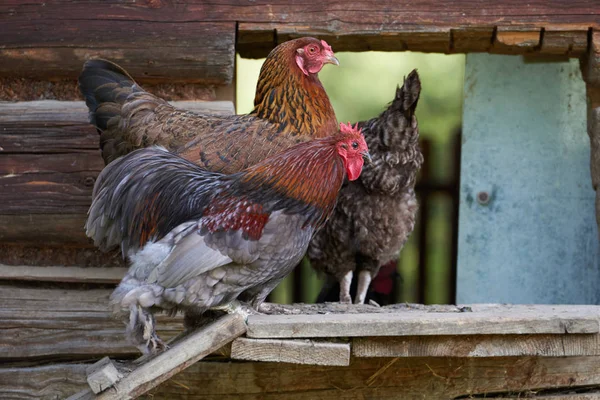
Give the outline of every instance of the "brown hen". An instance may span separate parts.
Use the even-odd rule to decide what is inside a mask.
[[[275,48],[268,56],[261,70],[257,87],[254,110],[249,115],[220,116],[200,114],[175,108],[165,101],[143,90],[124,69],[109,61],[97,59],[87,61],[79,78],[79,86],[90,112],[90,121],[100,132],[100,147],[106,164],[136,149],[156,145],[160,145],[181,156],[212,171],[227,173],[237,172],[297,143],[311,139],[332,136],[338,129],[336,117],[327,95],[317,75],[325,63],[339,64],[328,44],[314,38],[306,37],[283,43]]]

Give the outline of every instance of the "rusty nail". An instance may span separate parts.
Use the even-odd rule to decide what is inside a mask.
[[[95,178],[91,177],[85,177],[83,183],[84,185],[89,187],[94,185],[95,181]]]
[[[477,193],[477,202],[482,205],[486,205],[488,204],[490,200],[490,196],[488,192],[484,191],[482,191]]]

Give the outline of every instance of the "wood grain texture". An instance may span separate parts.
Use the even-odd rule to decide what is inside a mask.
[[[502,398],[526,398],[545,389],[564,390],[565,394],[539,395],[539,399],[575,400],[596,400],[597,393],[584,394],[571,398],[573,390],[585,385],[599,385],[597,357],[554,358],[507,358],[465,360],[448,358],[420,358],[403,360],[385,359],[355,359],[349,367],[331,367],[268,363],[241,363],[199,362],[141,398],[166,399],[242,399],[246,400],[263,399],[303,400],[316,399],[421,399],[426,398],[447,399],[470,395],[491,398],[493,393],[513,393],[513,397],[506,395]],[[85,387],[85,365],[78,364],[72,365],[61,364],[49,367],[25,368],[0,368],[0,397],[10,399],[48,399],[63,398],[75,389]]]
[[[92,246],[83,229],[87,211],[91,202],[91,194],[96,177],[104,166],[100,153],[98,135],[94,127],[88,124],[88,110],[83,102],[35,101],[34,102],[0,103],[0,241],[7,243],[36,244],[70,244]],[[232,102],[204,102],[182,101],[172,103],[177,107],[199,112],[223,114],[233,114]]]
[[[74,267],[54,266],[24,266],[4,265],[0,264],[0,280],[18,281],[53,282],[94,283],[110,283],[115,284],[119,283],[127,271],[127,268],[121,267],[89,268]]]
[[[597,333],[599,329],[599,307],[593,306],[516,306],[506,307],[485,307],[479,310],[473,305],[473,312],[455,313],[441,313],[412,311],[403,313],[346,315],[342,314],[314,315],[251,315],[248,321],[248,337],[259,338],[349,337],[374,336],[452,335],[497,334],[552,334],[575,333]]]
[[[99,361],[97,363],[93,364],[86,369],[87,379],[88,384],[92,392],[97,394],[113,386],[123,377],[116,367],[108,357],[104,357]]]
[[[141,398],[145,399],[228,400],[312,400],[316,399],[333,400],[368,399],[395,400],[400,398],[409,400],[436,399],[452,399],[459,396],[489,398],[498,393],[504,394],[503,398],[518,399],[529,398],[546,389],[564,392],[534,397],[546,400],[597,400],[598,393],[573,394],[574,390],[581,387],[600,384],[599,357],[542,358],[530,357],[507,357],[501,358],[457,359],[453,358],[371,359],[353,359],[349,367],[332,367],[253,362],[239,363],[217,362],[198,362]],[[85,374],[86,364],[58,364],[52,366],[25,368],[0,368],[0,398],[20,400],[64,398],[86,387]]]
[[[481,51],[481,42],[473,40],[474,47],[454,46],[454,32],[467,32],[480,39],[482,28],[523,27],[551,31],[568,29],[577,33],[577,41],[586,40],[588,29],[600,28],[600,12],[594,0],[572,0],[567,8],[562,0],[550,0],[482,2],[474,0],[443,0],[387,1],[360,0],[345,2],[311,0],[294,4],[284,0],[262,0],[245,3],[217,0],[209,3],[199,0],[176,2],[153,0],[131,3],[95,0],[83,3],[66,0],[22,2],[11,0],[0,5],[0,20],[8,33],[0,41],[1,74],[57,75],[74,74],[76,65],[87,56],[98,54],[123,62],[129,70],[152,77],[188,77],[210,81],[231,79],[230,71],[232,67],[234,25],[239,23],[238,50],[243,56],[264,57],[275,44],[298,36],[317,36],[328,41],[336,51],[405,50],[446,52],[467,51]],[[575,45],[568,55],[576,57],[584,51]],[[540,46],[539,51],[554,47],[554,52],[560,45]],[[545,42],[562,40],[549,35]],[[67,59],[77,60],[71,66]],[[493,35],[486,37],[491,44]]]
[[[58,364],[53,365],[30,367],[19,367],[9,368],[5,366],[0,367],[0,398],[10,400],[31,400],[38,399],[49,400],[64,399],[77,392],[87,387],[86,374],[86,369],[90,364]]]
[[[542,358],[532,357],[507,357],[499,358],[459,359],[455,358],[408,358],[352,359],[349,367],[333,367],[270,363],[199,363],[180,374],[150,394],[160,399],[269,399],[297,400],[322,399],[328,400],[345,399],[410,399],[453,399],[459,396],[489,398],[492,393],[523,394],[533,390],[560,388],[567,389],[585,385],[597,385],[600,379],[599,357]]]
[[[352,342],[352,354],[356,357],[496,357],[519,356],[533,356],[554,357],[600,355],[600,334],[582,334],[544,335],[481,335],[463,336],[459,338],[455,336],[423,336],[355,338]]]
[[[4,285],[0,285],[0,360],[15,359],[70,359],[83,356],[89,357],[110,356],[137,356],[140,352],[124,338],[125,327],[122,322],[113,318],[108,306],[108,301],[111,291],[106,289],[82,290],[27,288]],[[181,315],[171,318],[161,315],[157,315],[159,335],[164,339],[168,339],[183,331]]]
[[[83,391],[89,394],[89,398],[101,400],[127,400],[137,398],[188,367],[245,333],[246,327],[243,315],[236,313],[226,315],[197,331],[192,333],[176,343],[167,350],[150,359],[134,369],[114,385],[96,396],[89,390]],[[73,395],[74,400],[88,398],[84,392]]]
[[[176,22],[163,19],[162,21],[118,20],[107,21],[100,18],[74,18],[68,22],[44,17],[43,5],[39,4],[42,14],[37,17],[23,19],[18,6],[13,14],[6,14],[6,7],[0,11],[4,33],[0,42],[0,76],[53,79],[67,77],[76,78],[86,60],[95,57],[105,58],[116,62],[142,81],[158,81],[167,77],[172,81],[181,81],[201,83],[207,85],[226,85],[232,82],[234,70],[235,25],[233,21],[216,23],[196,21]],[[73,13],[75,4],[61,4],[64,17]],[[107,9],[118,11],[113,7],[106,5]],[[95,14],[91,10],[89,17]]]
[[[276,362],[315,365],[335,365],[342,366],[349,365],[350,357],[350,343],[341,343],[321,342],[309,340],[295,340],[257,339],[239,338],[232,342],[231,355],[231,359],[271,362]]]

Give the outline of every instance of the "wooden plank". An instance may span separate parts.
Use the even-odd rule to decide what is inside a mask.
[[[483,28],[471,29],[452,29],[452,40],[451,47],[452,51],[457,53],[476,52],[487,52],[491,48],[495,29],[492,27],[481,27]]]
[[[93,248],[93,242],[85,236],[84,227],[86,220],[86,213],[72,214],[47,214],[4,215],[0,214],[0,241],[4,244],[17,244],[53,246],[73,246]]]
[[[89,364],[61,364],[44,366],[7,368],[6,366],[0,367],[0,398],[4,399],[19,400],[37,400],[64,399],[73,394],[87,387],[86,374],[86,369]]]
[[[465,31],[505,26],[514,28],[525,27],[543,28],[549,31],[563,29],[583,32],[600,27],[600,12],[594,0],[578,0],[565,7],[563,0],[534,0],[527,2],[512,0],[485,3],[469,0],[417,0],[409,2],[356,0],[346,2],[309,0],[301,3],[291,3],[285,0],[260,1],[245,3],[216,0],[208,4],[199,0],[192,0],[180,3],[154,1],[148,4],[112,2],[108,6],[101,0],[84,2],[34,0],[26,3],[11,0],[0,5],[0,16],[9,33],[0,40],[0,59],[4,64],[23,65],[28,74],[65,74],[73,71],[60,71],[57,65],[64,65],[69,57],[80,61],[87,53],[108,54],[123,60],[131,59],[131,68],[138,68],[140,73],[151,71],[176,78],[185,74],[198,77],[207,72],[212,61],[203,46],[213,46],[217,55],[221,54],[216,47],[231,48],[230,27],[239,22],[242,56],[264,57],[273,46],[286,38],[309,35],[324,38],[338,51],[387,50],[448,51],[450,47],[449,31],[456,28]],[[473,47],[463,51],[480,51],[480,42]],[[215,33],[205,27],[210,25],[218,27]],[[18,35],[26,29],[28,36]],[[19,73],[14,68],[6,73]],[[147,59],[156,64],[147,66]],[[176,62],[169,61],[174,54]],[[63,58],[59,64],[57,56]]]
[[[0,240],[7,243],[52,244],[71,244],[89,246],[90,242],[84,234],[83,226],[91,200],[91,194],[96,177],[104,166],[99,150],[98,135],[93,127],[87,122],[88,110],[83,102],[33,101],[34,102],[0,103],[0,196]],[[180,101],[171,104],[184,109],[204,113],[231,115],[234,111],[232,101],[209,102]]]
[[[251,315],[248,321],[248,337],[257,338],[287,338],[385,336],[446,335],[504,334],[553,334],[576,333],[598,333],[599,327],[600,306],[542,306],[514,306],[507,308],[484,309],[478,312],[475,305],[472,312],[456,313],[443,313],[416,311],[381,314],[355,314],[349,315],[339,314],[317,315]]]
[[[348,367],[320,366],[254,362],[237,363],[221,362],[198,362],[140,398],[156,399],[249,400],[310,400],[315,399],[332,400],[369,399],[388,400],[450,399],[462,396],[466,398],[491,398],[504,394],[503,398],[522,399],[549,390],[556,393],[537,395],[542,400],[597,400],[597,392],[577,394],[582,398],[568,398],[578,389],[590,385],[600,385],[599,357],[519,357],[460,359],[439,357],[402,359],[387,358],[353,359]],[[0,399],[49,399],[64,398],[87,386],[85,372],[86,364],[60,364],[51,366],[24,368],[0,368]]]
[[[142,81],[153,81],[166,79],[201,83],[207,85],[226,85],[231,83],[233,76],[235,49],[235,22],[190,22],[120,20],[104,21],[100,19],[73,19],[68,24],[43,17],[32,20],[19,18],[21,14],[17,10],[16,15],[8,16],[0,10],[4,34],[0,43],[0,76],[23,76],[47,79],[78,76],[85,60],[94,57],[107,58],[120,64],[134,76],[140,77]],[[62,5],[64,14],[71,14],[71,5]],[[21,35],[25,30],[29,35]]]
[[[234,313],[223,317],[187,336],[173,345],[168,350],[157,355],[133,370],[119,381],[112,387],[95,396],[88,389],[89,397],[101,400],[125,400],[137,398],[195,363],[246,332],[245,315]],[[78,393],[71,398],[72,400],[86,398],[83,393]]]
[[[540,51],[545,54],[565,55],[569,56],[572,54],[582,54],[586,52],[588,45],[588,32],[564,30],[545,30],[544,33]]]
[[[459,338],[455,336],[420,336],[355,338],[352,342],[352,354],[356,357],[496,357],[519,356],[532,356],[555,357],[600,355],[600,334],[585,334],[545,335],[483,335],[463,336]]]
[[[158,398],[181,399],[232,399],[301,400],[376,399],[381,400],[452,399],[462,396],[466,398],[488,398],[497,393],[520,394],[522,399],[527,392],[546,389],[569,390],[586,385],[598,385],[600,381],[599,357],[576,357],[556,358],[518,357],[463,359],[439,358],[408,358],[353,359],[349,367],[330,367],[272,363],[199,363],[175,377],[149,394]]]
[[[127,268],[119,267],[91,268],[56,266],[17,266],[0,264],[0,280],[40,281],[49,282],[65,282],[88,283],[111,283],[115,284],[119,283],[127,271]]]
[[[318,365],[332,365],[345,366],[349,365],[350,357],[350,345],[346,343],[321,342],[309,340],[276,340],[270,339],[264,340],[243,338],[239,338],[232,342],[231,355],[232,359],[301,364]]]
[[[139,350],[127,342],[124,335],[125,327],[123,323],[113,317],[109,310],[108,301],[111,291],[106,289],[80,290],[28,288],[0,285],[0,359],[66,359],[84,356],[88,357],[101,356],[139,356]],[[182,316],[169,317],[157,314],[159,336],[167,340],[183,331]]]
[[[9,128],[8,124],[14,123],[19,124],[27,123],[34,124],[39,121],[50,122],[55,122],[66,126],[80,123],[88,125],[88,109],[83,101],[71,101],[42,100],[38,101],[8,102],[0,102],[0,123],[4,127]],[[179,108],[201,113],[213,113],[219,115],[230,115],[235,113],[232,101],[188,101],[173,101],[169,103]]]

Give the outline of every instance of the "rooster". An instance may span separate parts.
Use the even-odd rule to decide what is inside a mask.
[[[96,183],[86,225],[86,233],[104,250],[118,245],[131,262],[130,270],[110,297],[116,311],[128,313],[128,337],[144,352],[155,352],[165,346],[155,331],[152,310],[158,308],[172,313],[182,309],[195,319],[208,309],[223,307],[240,297],[257,311],[266,297],[303,257],[314,232],[320,228],[332,213],[345,176],[351,181],[359,177],[365,159],[370,159],[366,142],[359,130],[342,124],[339,135],[301,143],[235,174],[229,175],[208,171],[164,149],[154,147],[138,150],[111,163],[101,172]]]
[[[312,266],[318,271],[324,272],[329,276],[324,288],[325,293],[336,281],[340,284],[339,297],[341,302],[351,303],[350,288],[354,273],[358,273],[357,292],[354,303],[363,304],[371,281],[377,274],[380,266],[396,258],[414,228],[418,206],[414,188],[417,174],[423,161],[418,141],[418,128],[415,113],[421,87],[417,71],[412,71],[405,80],[402,88],[397,88],[394,100],[379,117],[360,123],[374,161],[365,167],[360,179],[343,187],[334,213],[322,230],[314,236],[308,250],[308,256]]]
[[[79,86],[90,112],[90,121],[100,132],[100,145],[105,164],[138,148],[160,145],[209,170],[230,174],[241,170],[302,141],[334,135],[338,130],[336,116],[317,74],[326,63],[340,65],[330,46],[324,41],[306,37],[282,43],[272,50],[261,69],[254,102],[256,108],[248,115],[220,116],[199,114],[175,108],[165,101],[145,91],[119,66],[106,60],[96,59],[87,61],[79,78]]]

